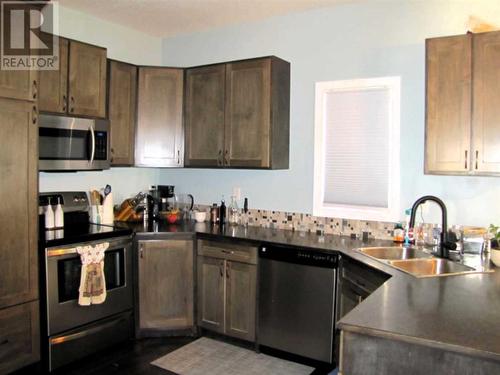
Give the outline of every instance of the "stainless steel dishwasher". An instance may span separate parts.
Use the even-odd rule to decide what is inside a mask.
[[[333,363],[334,359],[335,306],[336,275],[338,264],[338,255],[314,250],[306,250],[286,247],[270,246],[259,248],[259,301],[258,344],[322,362]]]

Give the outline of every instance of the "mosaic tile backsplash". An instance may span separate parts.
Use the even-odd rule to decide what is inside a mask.
[[[321,234],[319,233],[342,235],[360,238],[371,238],[392,240],[396,223],[356,220],[336,218],[319,217],[308,214],[266,210],[254,209],[250,209],[248,213],[248,224],[251,226],[260,226],[266,228],[282,229],[296,231],[303,231]],[[209,212],[211,206],[199,204],[195,207],[197,210]]]

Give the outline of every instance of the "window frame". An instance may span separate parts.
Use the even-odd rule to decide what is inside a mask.
[[[313,215],[317,216],[376,221],[397,221],[400,217],[400,112],[401,90],[401,77],[397,76],[346,80],[315,82],[315,116],[314,139],[314,166],[313,199]],[[389,90],[389,138],[388,207],[363,206],[339,204],[327,204],[323,203],[324,195],[325,171],[325,132],[326,94],[333,92],[359,90],[371,90],[380,88]]]

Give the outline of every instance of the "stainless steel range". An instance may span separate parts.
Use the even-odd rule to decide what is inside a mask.
[[[41,298],[42,314],[43,359],[50,371],[111,345],[129,338],[133,336],[133,327],[132,236],[129,230],[100,225],[90,224],[88,218],[88,199],[85,192],[64,192],[60,193],[40,193],[40,206],[45,205],[50,196],[53,203],[59,198],[64,205],[65,213],[65,228],[60,230],[41,231],[40,246],[44,254],[41,258],[43,263],[40,268],[43,273]],[[78,301],[81,271],[82,267],[80,257],[76,250],[76,246],[89,245],[97,245],[105,242],[109,243],[104,260],[104,270],[107,294],[106,300],[101,304],[86,306],[79,306]]]

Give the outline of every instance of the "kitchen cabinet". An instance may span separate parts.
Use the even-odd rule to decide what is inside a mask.
[[[389,276],[373,269],[359,262],[344,256],[341,256],[339,264],[339,273],[337,291],[337,303],[335,320],[338,321],[352,310],[371,294],[387,280]],[[337,329],[335,340],[335,353],[338,364],[340,345],[340,331]]]
[[[40,357],[39,338],[38,277],[38,199],[37,195],[38,185],[38,141],[37,110],[36,103],[32,102],[33,97],[26,96],[24,101],[18,100],[20,97],[16,91],[11,99],[0,98],[0,138],[6,140],[0,149],[0,210],[5,213],[0,220],[0,234],[2,241],[0,252],[0,374],[5,374],[37,361]],[[36,82],[36,73],[33,77]]]
[[[32,101],[36,100],[38,96],[38,84],[36,71],[22,70],[4,70],[0,69],[0,98],[7,98]]]
[[[0,308],[10,306],[37,299],[38,295],[37,273],[38,209],[37,191],[38,187],[38,134],[36,105],[31,102],[6,99],[0,99],[0,139],[7,140],[0,149],[0,210],[9,215],[2,215],[0,226],[0,238],[2,238],[2,248],[0,254]]]
[[[255,247],[236,243],[199,240],[198,245],[198,325],[203,328],[248,341],[255,341],[256,297],[257,249]]]
[[[137,89],[137,66],[112,60],[108,60],[109,84],[109,97],[108,106],[111,138],[110,142],[111,160],[111,166],[132,166],[134,162],[135,129]]]
[[[186,165],[194,167],[215,167],[281,169],[288,168],[289,148],[290,63],[273,56],[189,69],[186,73],[186,94],[185,98],[186,122]]]
[[[500,95],[496,89],[500,83],[500,74],[497,68],[497,62],[500,57],[500,32],[491,32],[487,33],[474,34],[428,39],[426,43],[426,131],[425,172],[431,174],[482,175],[498,175],[500,171],[500,124],[500,110],[496,104],[500,99]]]
[[[166,240],[154,240],[138,241],[138,322],[138,336],[142,337],[149,336],[157,336],[183,330],[193,330],[194,324],[194,282],[193,243],[192,239],[170,239]]]
[[[106,110],[107,50],[103,48],[72,40],[59,37],[60,59],[59,71],[42,71],[40,77],[40,110],[45,112],[76,116],[106,118]]]
[[[32,302],[18,305],[0,310],[0,374],[6,374],[40,360],[39,313],[39,306],[37,300]]]
[[[39,107],[40,111],[62,114],[66,113],[67,109],[68,67],[69,40],[61,37],[57,37],[59,44],[59,70],[41,70],[39,73],[40,77],[39,98]]]
[[[212,65],[212,66],[189,69],[186,72],[185,103],[185,143],[186,165],[192,166],[213,167],[221,166],[224,146],[224,118],[225,64]]]
[[[139,67],[138,98],[135,161],[136,166],[157,167],[182,167],[184,163],[184,157],[183,108],[183,69],[166,68]]]

